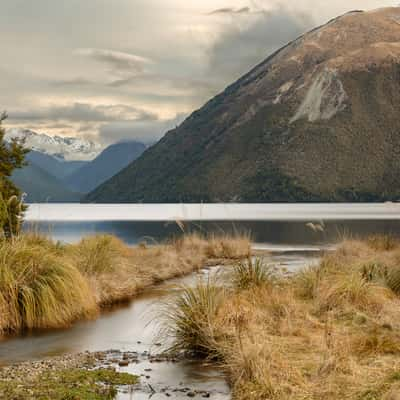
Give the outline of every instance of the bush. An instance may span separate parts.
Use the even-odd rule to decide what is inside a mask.
[[[14,170],[18,168],[22,168],[25,164],[25,156],[28,150],[24,148],[22,143],[15,140],[10,143],[6,143],[4,139],[5,131],[1,125],[7,116],[4,113],[0,115],[0,230],[5,237],[9,238],[18,234],[20,230],[23,213],[26,208],[22,203],[20,190],[14,185],[10,178]]]

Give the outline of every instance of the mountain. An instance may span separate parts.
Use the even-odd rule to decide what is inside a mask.
[[[66,188],[65,185],[47,172],[33,163],[21,169],[15,170],[12,176],[13,181],[21,190],[27,194],[26,201],[31,203],[36,202],[79,202],[81,195],[77,193],[74,193]]]
[[[177,128],[167,133],[164,138],[121,172],[88,195],[85,201],[96,202],[166,202],[231,201],[252,202],[297,201],[365,201],[398,200],[400,194],[400,8],[394,7],[365,12],[351,12],[307,33],[276,52],[189,117]]]
[[[6,131],[5,140],[9,141],[13,139],[25,140],[25,146],[30,149],[53,157],[61,161],[86,161],[94,159],[102,151],[102,146],[96,143],[80,138],[70,137],[50,136],[43,133],[40,134],[27,129],[11,128]]]
[[[147,147],[142,143],[132,141],[130,142],[117,143],[109,146],[96,158],[79,169],[74,173],[67,177],[66,181],[73,190],[83,193],[87,193],[106,181],[129,164],[140,156]]]
[[[31,150],[27,155],[26,159],[30,164],[34,164],[44,170],[49,172],[52,175],[60,180],[62,180],[70,175],[80,168],[87,164],[89,161],[60,161],[59,159],[47,154],[42,153],[38,151]]]

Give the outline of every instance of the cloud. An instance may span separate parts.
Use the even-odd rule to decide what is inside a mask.
[[[100,128],[99,133],[100,141],[106,144],[122,141],[131,140],[136,140],[147,144],[151,144],[158,140],[168,131],[178,126],[184,119],[187,116],[183,114],[178,114],[175,118],[164,120],[159,119],[157,120],[149,120],[145,121],[133,120],[119,121],[104,125]]]
[[[298,12],[293,12],[282,6],[278,6],[273,9],[268,11],[259,11],[255,14],[249,15],[246,21],[240,20],[233,18],[224,27],[213,44],[208,50],[209,60],[209,71],[223,79],[223,77],[236,78],[245,73],[264,59],[274,51],[281,47],[301,34],[315,26],[315,22],[311,17],[306,14]]]
[[[50,85],[57,87],[57,86],[62,87],[72,87],[76,86],[78,87],[87,86],[95,84],[95,82],[86,78],[80,77],[76,78],[69,79],[52,81],[51,80]]]
[[[122,104],[100,105],[94,105],[86,103],[74,103],[69,105],[55,105],[47,107],[43,107],[26,111],[9,111],[9,118],[11,122],[20,121],[35,121],[46,120],[59,121],[82,122],[106,122],[130,119],[147,121],[158,118],[153,114],[129,105]]]
[[[49,134],[88,135],[99,136],[101,140],[109,141],[138,136],[157,138],[174,125],[174,120],[165,121],[168,116],[192,112],[275,50],[305,31],[351,9],[394,5],[392,0],[340,0],[332,1],[310,0],[230,0],[193,0],[185,2],[181,0],[72,0],[61,2],[50,0],[1,0],[0,31],[3,58],[0,67],[0,109],[5,108],[10,114],[8,125],[38,129]]]
[[[76,54],[90,58],[98,62],[103,63],[109,66],[111,72],[123,76],[140,74],[144,72],[145,66],[153,63],[150,59],[138,55],[106,49],[88,48],[80,48],[75,51]]]
[[[208,15],[213,15],[239,14],[246,14],[251,12],[251,11],[250,7],[244,7],[236,9],[235,8],[225,7],[227,8],[222,8],[214,10],[207,14]]]

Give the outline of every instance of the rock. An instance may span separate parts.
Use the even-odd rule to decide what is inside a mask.
[[[197,395],[193,392],[188,392],[187,395],[189,397],[194,397]]]
[[[129,365],[129,361],[127,360],[122,360],[118,362],[118,365],[121,367],[125,367]]]

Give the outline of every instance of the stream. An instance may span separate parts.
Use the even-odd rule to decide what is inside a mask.
[[[107,351],[108,357],[112,360],[114,351],[116,358],[123,352],[133,352],[138,359],[127,366],[119,366],[115,359],[114,365],[119,371],[132,373],[141,376],[141,384],[132,391],[119,392],[116,400],[139,399],[164,399],[168,396],[175,399],[193,397],[207,397],[218,400],[230,399],[230,390],[222,370],[214,365],[207,365],[198,360],[181,360],[167,361],[155,358],[163,349],[157,341],[168,344],[168,339],[159,337],[160,320],[159,315],[167,300],[179,290],[179,285],[194,285],[199,278],[217,274],[223,280],[223,270],[230,268],[216,266],[184,277],[171,280],[150,289],[134,299],[128,304],[104,310],[98,319],[91,321],[84,321],[74,324],[70,329],[38,332],[27,335],[6,339],[0,342],[0,366],[25,361],[38,360],[48,357],[87,351]],[[281,248],[269,255],[268,262],[287,270],[294,270],[300,267],[314,263],[319,259],[315,248],[298,249],[294,247]]]

